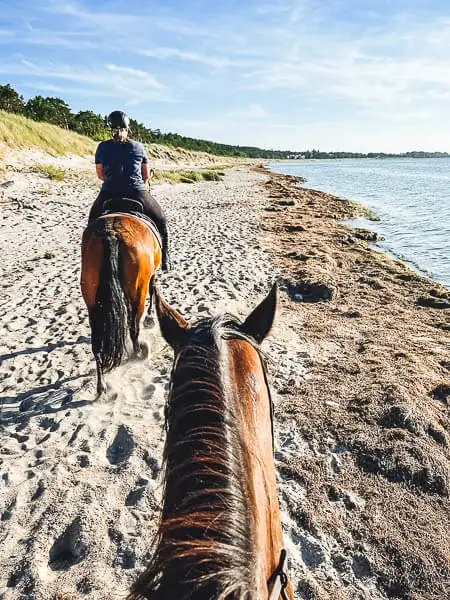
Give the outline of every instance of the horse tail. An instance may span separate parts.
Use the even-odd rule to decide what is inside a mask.
[[[108,371],[120,364],[125,351],[128,316],[127,301],[121,283],[121,262],[122,240],[105,232],[102,237],[103,249],[103,260],[100,272],[99,283],[96,295],[95,305],[90,311],[90,318],[93,354],[98,360],[102,371]]]

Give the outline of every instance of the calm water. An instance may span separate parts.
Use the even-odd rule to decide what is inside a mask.
[[[436,159],[380,159],[308,160],[274,163],[270,166],[273,171],[300,176],[307,179],[305,186],[327,192],[355,201],[374,210],[381,221],[376,222],[359,219],[351,223],[374,230],[384,236],[385,240],[379,244],[385,251],[407,262],[412,266],[450,288],[450,158]]]

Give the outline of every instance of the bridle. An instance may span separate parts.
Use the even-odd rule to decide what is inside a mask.
[[[277,600],[281,597],[282,600],[289,600],[285,590],[288,584],[288,576],[285,567],[287,560],[287,551],[283,548],[280,553],[280,559],[277,567],[270,577],[268,581],[269,595],[268,600]]]

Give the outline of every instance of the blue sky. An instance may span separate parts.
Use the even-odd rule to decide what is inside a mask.
[[[228,143],[256,145],[268,148],[371,151],[450,150],[450,4],[443,0],[377,0],[275,0],[271,2],[248,0],[166,0],[154,1],[0,0],[0,83],[10,83],[27,98],[38,94],[61,97],[76,111],[89,108],[104,114],[119,108],[150,127]]]

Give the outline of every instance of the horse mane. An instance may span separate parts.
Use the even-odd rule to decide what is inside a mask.
[[[222,339],[241,339],[247,341],[261,354],[255,341],[240,331],[238,321],[229,315],[203,321],[189,331],[189,340],[175,358],[166,413],[167,436],[164,451],[164,501],[161,520],[154,543],[154,554],[146,570],[134,584],[129,599],[182,600],[191,598],[206,600],[256,600],[257,596],[254,569],[256,561],[253,550],[252,527],[250,511],[246,507],[250,505],[250,495],[245,476],[245,449],[238,430],[238,423],[227,395],[228,384],[221,353]]]

